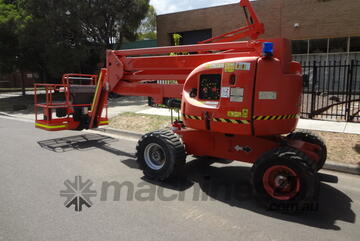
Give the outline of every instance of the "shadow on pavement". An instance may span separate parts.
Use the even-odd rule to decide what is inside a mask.
[[[319,202],[315,209],[294,214],[287,214],[274,211],[268,210],[255,199],[252,193],[252,189],[249,181],[250,177],[250,167],[230,166],[217,167],[211,166],[205,167],[196,159],[186,164],[186,177],[170,180],[164,183],[152,181],[144,178],[143,179],[152,184],[162,187],[178,191],[183,191],[197,185],[199,186],[202,192],[212,199],[223,202],[231,206],[248,210],[263,215],[286,221],[323,229],[338,230],[342,229],[335,224],[338,220],[354,224],[356,215],[351,208],[352,200],[344,193],[324,183],[320,184],[320,193]],[[338,178],[329,176],[332,175],[321,174],[320,179],[336,183]]]
[[[166,182],[160,182],[149,180],[144,177],[142,179],[150,184],[179,192],[183,192],[196,186],[200,188],[200,191],[210,198],[238,208],[249,210],[256,213],[282,220],[301,224],[322,229],[337,230],[341,229],[335,222],[340,221],[354,223],[356,216],[351,207],[352,200],[344,193],[325,183],[321,183],[320,188],[320,195],[318,205],[316,209],[295,214],[288,214],[280,213],[275,211],[267,210],[255,200],[250,183],[250,167],[238,166],[205,166],[199,159],[194,159],[186,164],[183,177],[170,179]],[[86,150],[96,148],[115,154],[115,155],[128,157],[129,158],[120,162],[133,169],[138,168],[134,154],[123,152],[108,145],[111,143],[117,141],[117,139],[97,134],[85,134],[75,136],[39,141],[38,144],[43,148],[56,152],[63,152],[75,150]],[[320,180],[334,183],[338,182],[337,177],[326,174],[319,174]]]
[[[124,160],[121,161],[121,162],[130,168],[135,169],[139,169],[139,167],[135,159],[131,158],[128,159]],[[136,156],[131,156],[134,157]]]
[[[338,177],[336,176],[323,173],[320,173],[319,171],[318,176],[320,181],[330,183],[338,183]]]
[[[82,134],[84,135],[79,135],[60,138],[45,140],[37,142],[43,148],[55,152],[59,153],[76,150],[85,151],[91,149],[100,149],[111,153],[119,156],[123,156],[131,158],[135,158],[133,154],[121,151],[110,146],[109,144],[113,142],[117,142],[118,140],[114,138],[98,134]]]

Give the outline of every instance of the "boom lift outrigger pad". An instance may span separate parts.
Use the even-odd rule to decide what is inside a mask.
[[[233,160],[246,162],[254,164],[251,170],[251,181],[255,194],[267,205],[289,206],[301,208],[316,200],[319,188],[318,171],[323,167],[327,154],[326,146],[319,137],[305,132],[294,132],[299,118],[302,88],[302,70],[299,63],[292,61],[290,40],[284,39],[257,39],[260,34],[264,33],[264,27],[255,14],[249,0],[241,0],[240,5],[245,11],[247,26],[193,45],[163,47],[127,50],[108,50],[106,68],[102,69],[99,76],[74,74],[65,74],[60,85],[36,84],[35,88],[46,87],[46,103],[38,103],[35,96],[36,127],[50,131],[89,129],[108,124],[107,113],[107,94],[112,92],[122,95],[145,96],[151,97],[154,103],[165,105],[171,108],[180,108],[182,118],[171,123],[171,129],[157,131],[146,134],[138,141],[136,159],[146,177],[163,181],[176,174],[184,168],[186,155],[205,157],[214,161]],[[63,95],[63,101],[57,103],[55,95]],[[247,41],[235,41],[245,37],[252,39]],[[43,109],[42,117],[38,117],[38,109]],[[163,80],[171,80],[170,84],[164,84]],[[175,55],[169,53],[185,53],[191,53]],[[53,109],[57,116],[53,117]]]

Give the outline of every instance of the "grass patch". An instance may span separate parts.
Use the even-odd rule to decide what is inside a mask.
[[[341,163],[360,165],[360,135],[354,134],[337,133],[331,132],[315,131],[311,131],[317,134],[322,137],[325,141],[327,147],[328,153],[328,160]]]
[[[140,133],[144,133],[162,129],[170,125],[170,117],[153,115],[136,114],[136,113],[127,112],[119,115],[110,119],[110,123],[109,126],[113,128],[126,130],[139,132]]]

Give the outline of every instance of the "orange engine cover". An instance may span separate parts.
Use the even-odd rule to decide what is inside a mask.
[[[183,119],[186,126],[191,128],[231,134],[261,136],[283,134],[292,132],[296,126],[300,109],[302,86],[301,68],[299,63],[291,62],[291,52],[290,41],[283,39],[270,40],[275,44],[275,51],[273,57],[254,56],[231,58],[213,61],[200,65],[190,74],[185,83],[182,98],[182,107]]]

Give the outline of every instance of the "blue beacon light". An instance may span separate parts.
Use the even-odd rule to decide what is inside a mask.
[[[274,46],[275,45],[271,42],[264,42],[263,45],[263,53],[265,57],[269,57],[273,56]]]

